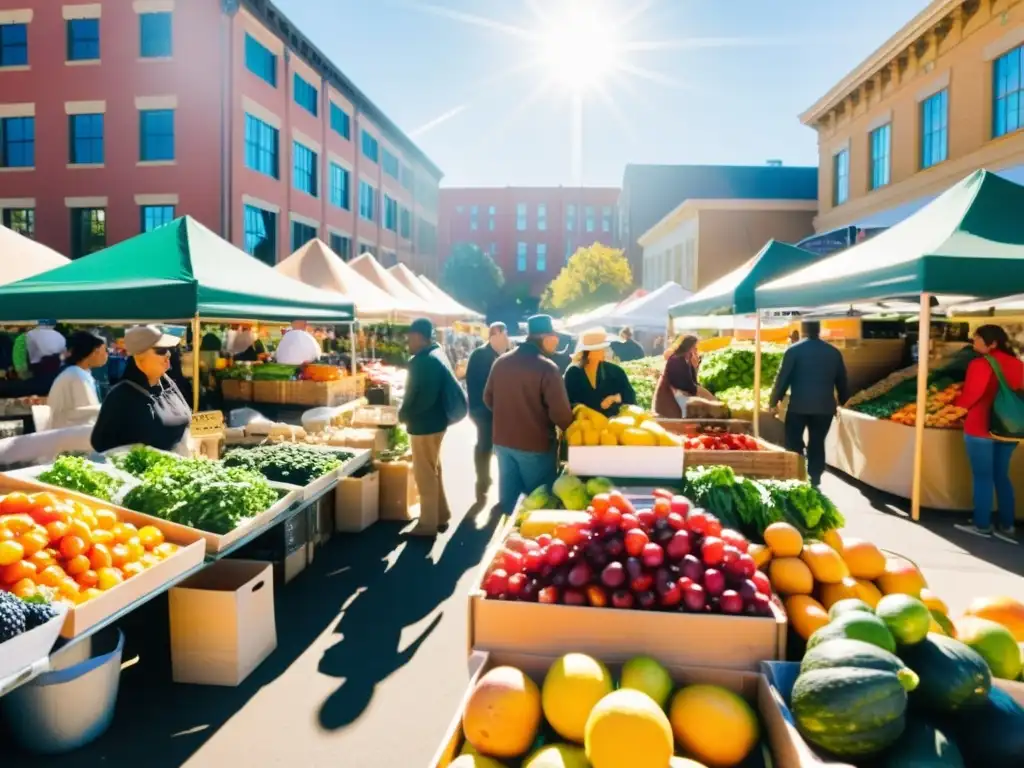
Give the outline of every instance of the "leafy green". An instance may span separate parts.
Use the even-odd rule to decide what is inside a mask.
[[[806,482],[795,480],[764,480],[760,483],[766,490],[779,518],[794,525],[807,538],[820,539],[827,531],[843,527],[845,523],[845,519],[828,497]]]
[[[143,445],[139,445],[132,448],[126,453],[114,455],[111,460],[116,467],[140,479],[154,468],[161,465],[174,464],[181,460],[177,457],[167,454]]]
[[[89,460],[76,456],[62,454],[57,457],[50,468],[39,475],[39,481],[110,502],[122,485],[121,481],[111,475],[100,470]]]
[[[404,426],[399,424],[389,429],[388,440],[389,443],[388,450],[403,453],[409,450],[410,445],[408,434]]]
[[[659,356],[621,363],[636,396],[637,405],[646,410],[652,410],[656,387],[665,363],[664,359]]]
[[[704,355],[698,371],[698,383],[716,395],[720,392],[734,387],[753,388],[754,374],[755,351],[752,345],[733,344]],[[784,348],[778,345],[762,345],[761,374],[762,389],[772,387],[777,376],[784,352]]]
[[[229,451],[222,460],[225,467],[238,467],[259,474],[272,481],[302,486],[307,485],[326,474],[336,469],[353,456],[351,452],[325,450],[300,444],[282,443],[251,448],[236,448]]]

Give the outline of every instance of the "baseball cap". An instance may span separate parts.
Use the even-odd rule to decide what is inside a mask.
[[[433,339],[434,333],[434,327],[432,322],[426,318],[418,318],[413,321],[409,328],[409,333],[416,333],[422,336],[429,341]]]
[[[154,348],[173,348],[180,344],[181,339],[175,336],[167,334],[157,326],[151,325],[143,325],[130,328],[124,334],[124,346],[127,354],[133,356]]]

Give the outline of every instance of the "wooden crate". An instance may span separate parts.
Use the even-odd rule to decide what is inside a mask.
[[[803,457],[759,438],[758,441],[763,448],[759,451],[737,451],[731,450],[713,451],[685,450],[684,467],[723,465],[731,467],[736,474],[755,479],[789,479],[806,480],[806,467]]]
[[[249,402],[253,400],[253,382],[240,380],[226,379],[221,382],[222,393],[225,400],[245,402]]]
[[[302,381],[287,382],[284,402],[314,407],[329,407],[338,406],[360,397],[365,386],[365,376],[361,374],[326,382]]]
[[[278,381],[253,381],[253,399],[255,402],[280,404],[286,402],[285,398],[286,394],[286,386],[292,382]]]

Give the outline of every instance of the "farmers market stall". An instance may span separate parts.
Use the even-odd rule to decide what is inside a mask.
[[[920,314],[918,328],[920,365],[916,373],[916,414],[928,413],[931,317],[933,296],[942,297],[939,303],[948,304],[961,297],[993,298],[1024,290],[1024,226],[1016,212],[1024,202],[1024,188],[986,171],[975,172],[896,226],[845,251],[755,289],[758,310],[803,309],[856,302],[920,297]],[[925,480],[925,473],[949,473],[949,463],[925,463],[926,419],[914,417],[906,420],[914,425],[913,456],[909,484],[912,518],[919,519],[921,505],[948,503],[948,498],[925,496],[925,489],[939,487]],[[864,447],[862,461],[876,461],[860,431],[868,420],[842,417],[836,429],[850,432],[845,444]],[[851,456],[849,467],[862,462]]]

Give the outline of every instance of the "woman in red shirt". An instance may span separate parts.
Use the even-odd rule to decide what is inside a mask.
[[[672,349],[666,352],[666,365],[656,387],[653,406],[655,414],[664,418],[683,418],[683,412],[677,394],[686,397],[700,397],[713,400],[712,394],[698,384],[697,375],[700,363],[700,355],[698,349],[699,338],[693,335],[687,335],[680,338]]]
[[[992,439],[990,431],[990,418],[999,383],[991,365],[998,364],[1009,386],[1017,391],[1024,387],[1024,364],[1012,351],[1006,331],[1001,326],[985,325],[976,329],[973,341],[974,350],[981,356],[968,365],[964,388],[955,405],[968,410],[964,422],[965,443],[973,477],[973,523],[954,526],[959,530],[985,537],[994,536],[1014,544],[1015,497],[1009,470],[1016,443]],[[993,495],[998,499],[998,515],[995,530],[992,525]]]

